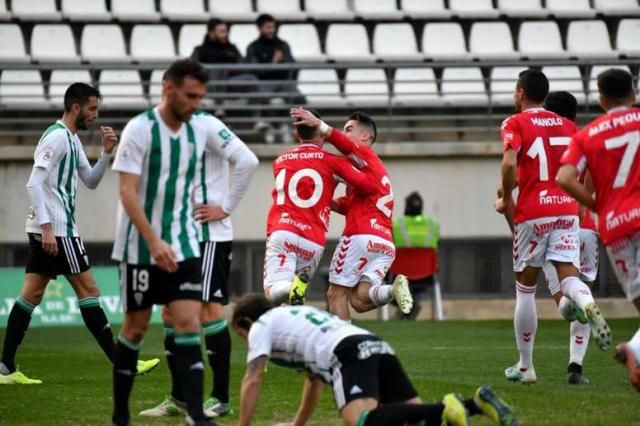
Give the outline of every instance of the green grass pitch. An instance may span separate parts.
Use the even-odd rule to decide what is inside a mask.
[[[479,384],[489,384],[514,408],[522,425],[640,425],[640,394],[629,385],[626,370],[612,360],[612,351],[602,352],[592,343],[585,361],[585,373],[593,382],[587,386],[571,386],[566,383],[566,366],[568,358],[568,323],[560,321],[541,321],[538,328],[534,358],[539,383],[532,386],[508,383],[503,376],[503,370],[517,360],[511,321],[439,322],[367,322],[360,324],[391,342],[424,401],[438,400],[443,394],[455,391],[469,396]],[[77,328],[31,329],[18,353],[18,364],[27,375],[45,381],[41,386],[0,386],[0,425],[50,425],[109,424],[111,411],[111,368],[86,329]],[[261,425],[290,421],[297,407],[303,375],[273,365],[268,368],[254,424]],[[136,380],[131,400],[131,413],[136,413],[161,401],[168,392],[168,375],[163,357],[161,328],[155,325],[146,338],[142,353],[143,357],[159,357],[164,361],[157,370]],[[231,392],[233,405],[238,408],[239,385],[243,373],[246,347],[235,335],[233,342]],[[322,399],[310,425],[341,425],[329,390],[325,389]],[[638,319],[611,321],[615,342],[628,339],[637,328]],[[132,423],[140,425],[183,425],[183,418],[161,419],[147,419],[134,415]],[[218,422],[224,426],[234,424],[238,417],[234,416]],[[488,425],[488,421],[474,417],[474,425]],[[205,380],[206,392],[210,390],[210,371]],[[0,330],[0,340],[4,335],[4,330]]]

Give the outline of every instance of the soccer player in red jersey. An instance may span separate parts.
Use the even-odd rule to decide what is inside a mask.
[[[594,301],[589,287],[579,280],[578,204],[558,186],[553,178],[560,164],[560,158],[576,128],[573,122],[543,108],[542,104],[548,93],[549,84],[545,75],[540,71],[529,69],[520,73],[515,89],[514,98],[516,113],[503,122],[501,132],[503,144],[502,177],[502,196],[496,200],[495,208],[502,215],[514,208],[514,238],[513,250],[514,270],[516,277],[516,304],[514,324],[517,345],[520,356],[518,363],[506,369],[505,375],[508,380],[526,383],[535,383],[537,379],[533,365],[532,355],[537,325],[537,315],[535,301],[536,284],[540,270],[546,261],[551,261],[556,268],[561,285],[562,293],[574,301],[585,314],[601,350],[609,347],[612,333]],[[518,203],[513,208],[512,192],[519,185]]]
[[[302,303],[305,288],[295,293],[294,280],[296,286],[303,285],[298,277],[304,276],[306,282],[313,276],[321,258],[325,246],[334,191],[339,182],[343,182],[366,194],[372,194],[378,189],[364,173],[359,172],[348,160],[332,154],[322,149],[325,137],[318,129],[305,126],[296,126],[295,134],[299,146],[282,154],[274,161],[273,170],[275,181],[275,187],[272,193],[273,203],[269,211],[267,221],[267,239],[264,274],[264,288],[266,297],[275,303],[290,302],[295,304]]]
[[[631,75],[626,70],[610,69],[598,75],[598,86],[600,94],[600,104],[607,114],[592,122],[573,136],[569,147],[563,156],[557,178],[559,184],[580,203],[598,213],[598,229],[617,276],[627,296],[640,312],[640,163],[638,151],[640,144],[640,109],[632,107],[635,97]],[[640,390],[640,329],[629,342],[620,344],[616,349],[616,358],[627,366],[631,382],[636,389]],[[585,168],[590,173],[595,191],[595,196],[579,182],[578,176]]]
[[[412,309],[413,301],[406,277],[399,275],[392,285],[383,285],[384,278],[395,257],[395,249],[392,230],[393,193],[387,170],[372,147],[377,135],[375,123],[369,115],[363,112],[354,112],[348,118],[342,132],[329,126],[321,120],[302,108],[294,108],[291,112],[294,122],[319,129],[336,148],[357,167],[366,173],[369,178],[376,186],[376,191],[372,194],[364,194],[348,187],[346,195],[335,200],[333,207],[335,211],[346,216],[346,222],[344,230],[331,262],[329,279],[330,286],[327,294],[330,312],[346,320],[350,319],[349,304],[358,312],[366,312],[386,304],[395,299],[402,312],[406,314]]]

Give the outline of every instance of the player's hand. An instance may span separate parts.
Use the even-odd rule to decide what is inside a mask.
[[[58,247],[54,232],[53,231],[52,224],[48,223],[41,226],[42,230],[42,246],[44,251],[48,254],[52,256],[57,256],[58,252]]]
[[[116,146],[118,140],[114,130],[110,127],[106,126],[100,126],[100,130],[104,152],[108,154],[111,154]]]
[[[275,63],[282,63],[284,60],[284,55],[282,50],[278,49],[276,49],[272,58],[272,62]]]
[[[317,128],[321,126],[322,121],[311,113],[303,108],[299,107],[295,107],[290,110],[290,114],[293,119],[293,123],[295,126],[304,125],[313,128]]]
[[[219,205],[204,205],[196,205],[194,211],[194,215],[195,219],[202,223],[209,222],[218,221],[223,219],[229,216]]]
[[[175,255],[169,244],[160,238],[157,238],[149,243],[149,250],[158,267],[163,270],[170,273],[177,271],[178,267]]]
[[[512,200],[506,200],[503,198],[498,198],[494,203],[494,207],[497,212],[501,214],[506,214],[508,210],[509,212],[511,201]]]

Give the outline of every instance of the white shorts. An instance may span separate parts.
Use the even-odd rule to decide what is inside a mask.
[[[263,284],[264,288],[270,288],[274,283],[283,282],[292,282],[295,276],[304,273],[310,278],[314,275],[323,254],[324,247],[289,231],[274,231],[267,239],[264,266],[264,279]]]
[[[616,275],[628,299],[632,301],[640,297],[640,232],[628,238],[607,246],[607,251],[612,265]]]
[[[347,287],[355,287],[359,282],[364,281],[368,282],[372,285],[381,285],[395,257],[395,247],[393,243],[380,237],[372,235],[354,235],[350,236],[342,236],[332,258],[330,269],[329,283],[335,284]]]
[[[526,266],[541,268],[546,261],[554,261],[564,263],[572,263],[578,270],[580,266],[579,225],[578,216],[560,216],[540,218],[526,221],[515,225],[515,231],[513,249],[514,272],[522,272]]]
[[[595,281],[598,272],[599,258],[599,246],[598,235],[595,231],[587,229],[579,229],[580,249],[580,279],[587,283]],[[551,262],[544,262],[543,270],[550,293],[554,295],[560,291],[560,285],[556,270]]]

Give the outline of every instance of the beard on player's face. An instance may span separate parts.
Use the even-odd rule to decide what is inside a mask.
[[[82,111],[83,110],[80,110],[76,119],[75,124],[76,129],[83,130],[87,130],[88,128],[87,118],[86,117]]]

